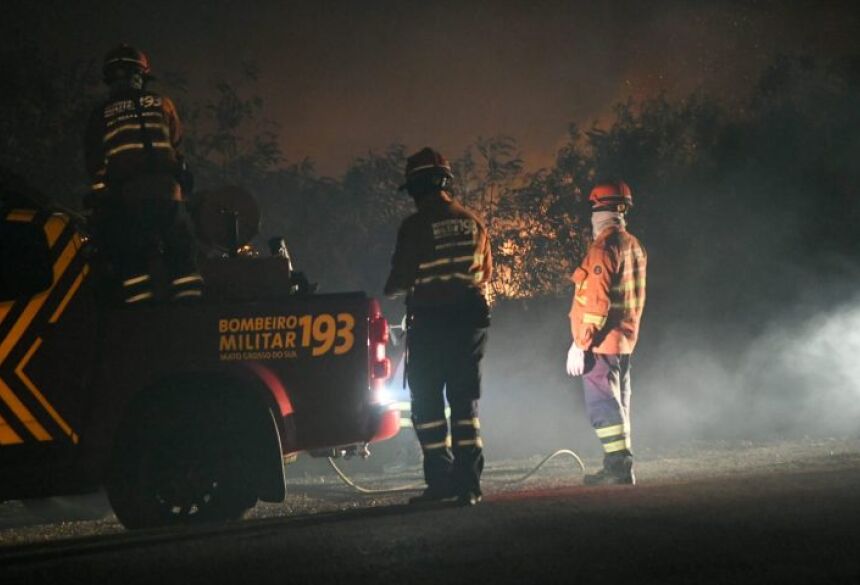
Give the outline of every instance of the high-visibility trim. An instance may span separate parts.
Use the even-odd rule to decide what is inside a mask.
[[[587,304],[587,297],[583,296],[579,296],[577,295],[574,297],[575,301],[584,306],[585,305]]]
[[[448,264],[451,262],[451,258],[444,258],[438,260],[419,264],[419,269],[426,269],[441,265]]]
[[[455,279],[478,282],[483,278],[483,271],[478,271],[473,273],[457,273],[441,275],[437,275],[416,279],[416,284],[426,284],[430,282],[439,281],[446,282]]]
[[[646,288],[646,279],[647,278],[643,277],[638,279],[633,279],[623,282],[619,285],[612,288],[613,291],[618,292],[624,292],[633,291],[637,289],[642,289]]]
[[[444,441],[433,443],[422,444],[422,448],[426,451],[430,450],[434,450],[446,448],[451,448],[451,439],[449,435]]]
[[[459,447],[468,446],[475,446],[479,448],[483,448],[482,438],[478,437],[474,439],[470,439],[456,440],[455,445]]]
[[[598,328],[601,328],[605,325],[607,318],[606,316],[597,314],[589,313],[584,313],[583,318],[583,324],[592,324],[597,325]]]
[[[127,150],[141,150],[145,148],[144,143],[128,143],[114,148],[108,151],[106,155],[109,158]],[[151,143],[152,148],[168,149],[172,148],[172,144],[169,142],[155,142],[155,141]]]
[[[450,166],[435,164],[427,164],[425,165],[418,166],[411,169],[408,174],[411,175],[417,172],[428,169],[436,168],[447,169],[450,173],[451,169]]]
[[[124,124],[106,133],[103,139],[103,142],[107,142],[118,134],[125,131],[132,130],[140,130],[140,124]],[[162,124],[145,123],[144,126],[147,130],[160,130],[164,131],[166,137],[169,130]]]
[[[4,381],[0,378],[0,397],[9,407],[13,413],[38,441],[43,442],[52,440],[51,436],[46,430],[35,418],[29,410],[12,391]]]
[[[174,279],[172,282],[172,286],[177,286],[194,282],[203,282],[203,277],[198,274],[190,275]]]
[[[106,61],[105,65],[112,65],[118,63],[129,63],[137,65],[141,67],[141,68],[145,68],[145,61],[138,58],[126,57],[122,56],[118,56],[110,59]]]
[[[617,302],[611,303],[610,308],[618,310],[635,310],[644,307],[644,301],[641,299],[634,299],[629,301]]]
[[[467,256],[453,257],[443,258],[433,261],[419,264],[419,269],[427,269],[443,265],[458,263],[468,262],[472,263],[473,262],[480,264],[483,260],[483,254],[474,254]]]
[[[172,298],[175,300],[188,297],[202,297],[202,290],[186,290],[185,291],[181,291],[174,294]]]
[[[34,218],[36,214],[36,210],[13,209],[7,214],[6,219],[7,221],[26,222],[31,222]]]
[[[127,114],[121,115],[112,120],[113,124],[118,124],[130,120],[137,120],[139,115],[135,112]],[[163,116],[161,112],[157,111],[144,111],[141,115],[145,118],[157,118],[165,124]],[[139,122],[134,125],[139,128]]]
[[[614,425],[605,427],[597,428],[594,430],[599,438],[604,438],[621,435],[625,434],[625,425],[623,424]]]
[[[106,183],[102,182],[97,182],[90,185],[90,189],[93,191],[98,191],[106,189]]]
[[[131,287],[142,283],[150,280],[151,276],[148,274],[141,275],[130,278],[123,281],[123,287]]]
[[[152,292],[145,292],[125,299],[125,304],[132,304],[146,300],[147,300],[153,297]]]
[[[458,426],[466,426],[471,427],[476,429],[480,429],[480,422],[478,417],[473,417],[475,418],[458,420],[455,424]]]
[[[440,244],[435,245],[435,249],[438,250],[448,249],[450,248],[468,246],[474,246],[476,242],[476,239],[471,239],[467,240],[460,240],[453,242],[448,242]]]
[[[426,430],[440,427],[444,426],[448,423],[444,418],[440,420],[423,423],[418,424],[414,425],[416,430]]]
[[[624,450],[630,448],[630,440],[626,438],[620,440],[609,443],[603,444],[603,448],[605,453],[612,453]]]
[[[0,415],[0,445],[10,445],[23,443],[23,440],[8,424]]]
[[[64,312],[68,304],[75,295],[76,294],[84,279],[89,273],[89,265],[84,265],[81,271],[78,275],[67,293],[48,322],[52,323],[56,323]]]
[[[57,424],[72,440],[76,445],[78,441],[78,437],[67,423],[52,406],[31,380],[25,373],[24,370],[42,343],[42,338],[37,338],[20,363],[15,369],[15,372],[19,378]]]

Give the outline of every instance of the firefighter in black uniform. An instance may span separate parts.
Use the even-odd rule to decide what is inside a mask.
[[[153,279],[150,270],[150,259],[162,250],[170,287],[169,295],[174,300],[194,299],[202,295],[203,280],[197,270],[193,229],[185,205],[184,193],[189,192],[191,180],[178,149],[183,131],[172,100],[145,88],[151,78],[149,60],[144,53],[127,45],[120,45],[106,54],[103,67],[104,82],[110,87],[108,99],[94,110],[88,124],[85,144],[87,169],[93,182],[90,203],[93,208],[97,235],[109,259],[121,277],[123,301],[129,305],[154,299]]]
[[[408,356],[407,374],[412,396],[412,419],[424,456],[424,472],[427,488],[423,494],[409,501],[416,503],[456,499],[461,505],[474,505],[481,500],[480,477],[484,463],[477,404],[481,393],[481,365],[489,323],[489,311],[484,288],[491,276],[492,258],[486,228],[476,216],[451,198],[452,167],[440,153],[426,147],[407,159],[405,188],[414,199],[418,211],[403,222],[399,231],[390,274],[385,286],[385,295],[406,294],[409,325],[407,340]],[[450,435],[443,390],[451,409]]]

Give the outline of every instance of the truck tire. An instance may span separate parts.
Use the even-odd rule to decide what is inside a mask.
[[[249,451],[247,442],[240,439],[240,410],[210,394],[201,400],[169,401],[174,404],[152,405],[137,414],[135,422],[122,430],[116,444],[106,483],[108,498],[119,521],[128,529],[237,520],[257,502],[256,486],[248,480],[247,467],[252,455]]]

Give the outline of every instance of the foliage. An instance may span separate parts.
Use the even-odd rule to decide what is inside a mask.
[[[236,184],[251,186],[260,181],[267,173],[275,171],[283,160],[279,140],[279,128],[275,123],[263,117],[263,100],[252,89],[258,78],[258,71],[253,64],[245,63],[238,79],[231,81],[217,79],[212,82],[212,93],[201,102],[193,102],[184,114],[187,137],[183,147],[190,163],[195,169],[203,185]]]
[[[3,72],[3,90],[0,94],[0,167],[26,178],[38,190],[46,194],[56,202],[68,206],[79,205],[82,184],[86,184],[82,148],[85,125],[98,89],[98,69],[93,61],[61,62],[57,56],[42,53],[36,45],[19,32],[14,42],[6,42],[0,50],[0,68]]]
[[[786,299],[801,269],[857,262],[860,168],[860,58],[826,60],[787,56],[775,60],[763,73],[748,101],[726,102],[699,92],[678,100],[664,95],[616,104],[612,122],[604,127],[568,126],[568,139],[549,168],[526,173],[516,140],[504,134],[479,138],[453,160],[456,197],[484,217],[491,234],[497,269],[492,288],[497,299],[569,295],[567,276],[583,254],[591,233],[584,196],[598,179],[622,176],[633,188],[636,204],[630,216],[631,230],[642,238],[651,255],[649,293],[668,301],[683,318],[740,314],[739,306],[771,311]],[[217,79],[202,96],[187,96],[189,83],[182,75],[163,75],[186,123],[185,150],[201,187],[237,182],[255,191],[263,211],[263,236],[286,235],[298,264],[327,289],[359,288],[378,294],[384,281],[398,225],[414,209],[411,200],[397,189],[409,150],[400,144],[356,158],[340,178],[319,177],[311,160],[292,162],[283,159],[279,127],[266,118],[265,104],[256,93],[257,71],[249,64],[233,79]],[[22,40],[18,49],[0,54],[5,86],[0,99],[0,163],[69,206],[85,184],[80,146],[83,126],[99,91],[94,63],[67,64]],[[30,55],[25,66],[20,60],[21,51]],[[734,285],[740,277],[750,286]]]

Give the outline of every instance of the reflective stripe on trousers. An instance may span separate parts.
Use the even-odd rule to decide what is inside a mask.
[[[591,423],[601,442],[606,454],[631,449],[630,427],[630,401],[632,391],[630,377],[630,354],[596,354],[589,351],[586,355],[586,370],[582,378],[587,412]]]

